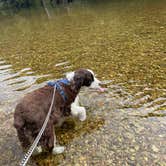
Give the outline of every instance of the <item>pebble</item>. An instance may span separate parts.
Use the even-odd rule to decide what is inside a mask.
[[[159,149],[154,145],[152,145],[152,150],[155,152],[159,152]]]

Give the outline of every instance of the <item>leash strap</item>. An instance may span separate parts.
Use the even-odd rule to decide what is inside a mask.
[[[70,85],[70,82],[66,79],[61,79],[57,81],[51,81],[47,83],[47,85],[56,87],[56,88],[62,97],[65,102],[67,99],[67,97],[61,85],[59,84],[62,83],[66,85]]]
[[[53,93],[52,101],[47,115],[42,127],[35,140],[27,152],[24,156],[21,162],[20,161],[20,166],[25,166],[33,152],[37,145],[46,127],[50,116],[54,101],[55,96],[56,86],[53,87],[55,87]]]

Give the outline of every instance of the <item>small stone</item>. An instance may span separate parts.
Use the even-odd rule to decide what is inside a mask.
[[[148,161],[148,158],[146,157],[144,157],[145,161]]]
[[[160,29],[164,29],[164,26],[161,26]]]
[[[159,149],[154,145],[152,145],[152,150],[155,152],[159,152]]]
[[[138,149],[139,151],[139,146],[137,144],[135,147],[136,152]]]

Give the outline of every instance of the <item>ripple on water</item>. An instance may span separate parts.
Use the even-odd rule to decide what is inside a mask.
[[[21,96],[27,92],[32,90],[33,89],[33,85],[35,85],[37,80],[48,76],[48,75],[39,76],[35,75],[31,68],[25,68],[18,71],[14,71],[12,68],[12,65],[10,65],[6,64],[6,62],[1,60],[0,63],[0,96],[1,102],[0,100],[1,110],[9,112],[12,110],[16,102],[20,97]]]

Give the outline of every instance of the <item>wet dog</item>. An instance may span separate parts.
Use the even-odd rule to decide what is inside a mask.
[[[65,117],[72,115],[73,117],[77,117],[80,121],[86,120],[86,108],[79,106],[79,101],[78,94],[81,88],[81,87],[85,86],[96,89],[100,88],[100,81],[96,78],[95,78],[94,74],[91,70],[85,69],[79,69],[74,72],[66,73],[66,77],[69,83],[70,84],[66,84],[60,83],[64,93],[68,100],[64,100],[63,96],[56,90],[55,94],[55,98],[51,114],[48,123],[44,132],[35,150],[38,154],[44,150],[50,151],[54,154],[62,153],[65,147],[56,145],[56,137],[54,131],[54,125],[60,125]],[[33,142],[40,130],[43,124],[48,112],[49,108],[51,104],[53,95],[54,87],[47,85],[27,94],[17,105],[15,110],[14,117],[14,125],[17,131],[17,134],[23,148],[29,147]]]

